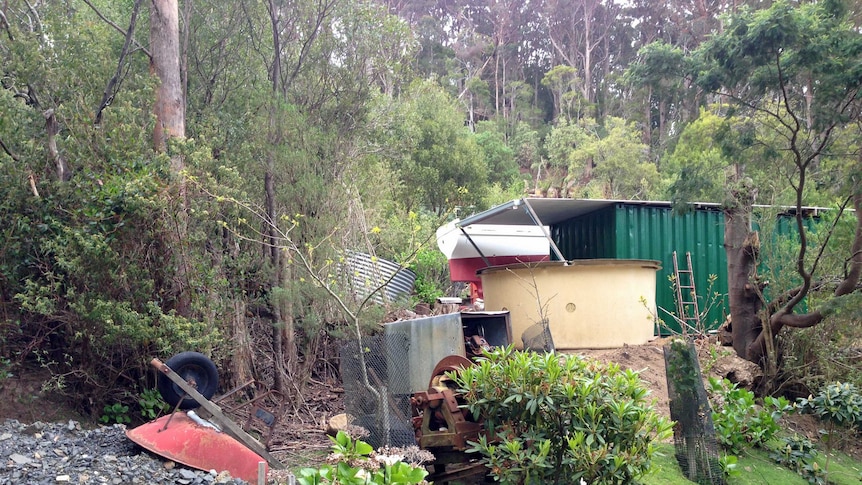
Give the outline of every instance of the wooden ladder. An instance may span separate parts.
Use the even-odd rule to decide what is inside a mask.
[[[696,330],[700,328],[701,322],[694,276],[692,268],[691,257],[690,252],[686,252],[686,269],[680,269],[678,262],[678,256],[676,251],[673,251],[673,258],[676,295],[678,318],[683,325],[682,331],[686,334],[688,329]]]

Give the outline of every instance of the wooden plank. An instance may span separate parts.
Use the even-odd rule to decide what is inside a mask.
[[[204,409],[212,415],[212,420],[217,424],[222,427],[222,430],[239,441],[266,460],[273,469],[282,469],[286,467],[280,461],[270,454],[262,444],[253,437],[247,433],[238,425],[225,415],[220,407],[210,401],[202,395],[165,364],[155,357],[151,362],[151,365],[167,376],[199,404]]]

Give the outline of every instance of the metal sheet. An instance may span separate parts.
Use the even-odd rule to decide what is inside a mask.
[[[722,323],[729,312],[727,305],[727,263],[724,245],[724,213],[718,210],[706,209],[689,211],[683,214],[675,213],[670,208],[619,206],[616,212],[616,233],[626,235],[617,240],[617,257],[648,257],[660,260],[664,269],[657,273],[656,300],[660,318],[674,331],[681,331],[680,327],[667,312],[677,313],[673,287],[670,278],[673,274],[673,251],[678,253],[680,267],[685,268],[685,252],[691,253],[692,267],[701,310],[710,309],[701,322],[709,329],[715,329]],[[709,306],[712,295],[717,292],[721,295],[713,306]],[[712,275],[716,276],[714,285],[709,284]]]
[[[415,392],[427,390],[432,371],[438,362],[449,355],[465,356],[465,349],[461,317],[459,313],[451,313],[442,315],[388,323],[385,327],[387,362],[390,388],[394,394],[411,394]]]
[[[372,300],[379,304],[396,301],[411,294],[416,276],[411,270],[402,267],[397,263],[380,258],[364,253],[350,251],[346,253],[345,262],[347,269],[347,279],[354,293],[358,299],[363,299],[373,292]]]
[[[126,431],[128,438],[149,451],[192,468],[206,470],[228,471],[232,477],[241,479],[251,483],[258,483],[258,465],[267,461],[227,434],[195,423],[184,412],[180,411],[170,415],[164,416],[156,420]],[[268,469],[264,467],[264,477]],[[165,427],[169,418],[171,422]]]

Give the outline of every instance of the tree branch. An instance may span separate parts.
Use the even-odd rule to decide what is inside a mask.
[[[780,313],[776,314],[778,318],[773,317],[772,320],[771,326],[774,330],[776,326],[780,329],[784,326],[795,328],[807,328],[812,327],[818,324],[823,320],[824,316],[820,311],[816,311],[803,314]]]
[[[128,36],[127,32],[122,29],[122,28],[112,21],[104,16],[89,0],[83,0],[101,19],[120,33],[125,36]],[[147,49],[135,40],[133,38],[133,41],[138,48],[150,58],[152,58],[152,56],[148,49]],[[137,5],[135,11],[137,11]]]
[[[849,259],[850,268],[844,279],[835,290],[835,296],[841,296],[854,291],[862,275],[862,195],[857,190],[853,197],[853,202],[857,221],[855,233],[851,249],[851,255]]]
[[[100,124],[103,110],[111,103],[122,81],[121,78],[124,61],[128,53],[131,42],[133,38],[136,22],[141,0],[135,0],[130,22],[129,28],[125,36],[125,41],[118,60],[117,70],[106,86],[103,96],[95,116],[94,124]],[[88,0],[83,1],[88,2]]]
[[[55,165],[58,180],[65,182],[71,179],[71,174],[65,160],[60,154],[56,142],[56,136],[59,132],[59,124],[56,119],[55,114],[53,109],[49,109],[42,114],[46,120],[46,129],[47,133],[48,149]]]
[[[14,40],[11,30],[11,28],[10,24],[9,24],[5,14],[1,9],[0,11],[0,24],[1,24],[6,27],[5,28],[10,42],[13,42]]]
[[[17,161],[16,162],[20,160],[19,157],[12,153],[9,149],[5,144],[1,138],[0,141],[0,146],[7,155],[11,157],[13,161]]]
[[[42,30],[42,23],[39,15],[32,4],[27,0],[25,0],[25,4],[26,4],[29,10],[35,18],[36,22],[36,29],[33,28],[31,23],[31,31],[36,32],[36,31],[41,32]],[[32,23],[32,18],[31,21]]]

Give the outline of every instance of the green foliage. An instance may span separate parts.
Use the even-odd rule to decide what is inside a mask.
[[[795,435],[779,438],[777,445],[772,445],[769,457],[777,463],[794,471],[804,478],[811,484],[820,485],[825,483],[825,477],[823,471],[815,460],[818,454],[816,449],[811,441],[804,437]]]
[[[753,162],[756,166],[766,160],[770,163],[757,169],[764,177],[751,173],[758,183],[765,182],[759,201],[765,196],[771,203],[796,202],[794,190],[798,189],[806,204],[813,193],[806,183],[820,185],[820,193],[828,192],[833,196],[851,193],[856,180],[855,157],[847,157],[844,128],[851,125],[856,115],[848,110],[862,79],[857,68],[862,52],[859,48],[860,38],[847,17],[846,9],[829,8],[828,2],[800,3],[779,0],[763,10],[741,9],[727,18],[724,30],[700,46],[690,58],[690,69],[697,83],[706,90],[724,93],[737,104],[725,113],[735,126],[717,133],[716,141],[732,141],[731,145],[744,149],[723,152],[732,163]],[[785,183],[768,180],[778,170],[792,181],[793,191]],[[811,162],[815,159],[832,157],[830,170]],[[794,119],[805,119],[807,123],[793,123]],[[834,52],[833,56],[823,56],[821,52]],[[749,147],[758,147],[753,154]]]
[[[836,427],[842,429],[858,430],[862,429],[862,396],[854,384],[836,382],[824,386],[816,395],[812,395],[807,398],[800,398],[797,402],[801,412],[812,414],[821,420],[829,424],[829,429],[825,434],[825,438],[830,446],[835,438]]]
[[[416,274],[416,279],[414,285],[414,290],[419,300],[432,305],[438,298],[445,295],[445,290],[449,285],[446,257],[436,248],[422,248],[415,253],[415,258],[410,265],[410,269]]]
[[[683,79],[678,75],[682,69],[684,60],[682,50],[660,40],[642,47],[638,52],[639,61],[631,64],[625,74],[623,80],[628,84],[635,86],[648,86],[657,91],[665,91],[661,94],[679,92],[679,83]]]
[[[777,398],[769,396],[763,398],[762,404],[758,405],[752,392],[741,388],[727,380],[710,377],[709,381],[713,410],[712,417],[716,432],[717,441],[724,449],[733,454],[739,454],[749,447],[762,447],[781,430],[779,419],[785,414],[793,410],[793,406],[783,397]]]
[[[463,394],[469,410],[475,418],[482,418],[490,434],[471,444],[470,452],[479,453],[494,478],[503,483],[576,483],[581,480],[591,483],[628,483],[647,472],[654,449],[654,441],[669,437],[670,424],[654,412],[647,400],[648,394],[636,372],[571,355],[543,354],[516,351],[510,347],[496,350],[469,367],[452,376]]]
[[[104,406],[102,415],[100,418],[100,422],[104,424],[126,424],[132,422],[128,414],[129,407],[120,403],[115,403],[113,404]]]
[[[506,143],[505,135],[497,130],[493,123],[484,121],[477,124],[475,140],[482,149],[487,167],[488,179],[489,184],[498,183],[505,186],[511,185],[517,178],[519,173],[514,151]]]
[[[425,210],[441,215],[457,206],[480,208],[488,178],[488,168],[483,151],[474,134],[464,127],[463,117],[454,101],[439,86],[426,82],[412,84],[409,91],[395,107],[398,123],[387,136],[392,140],[380,140],[402,146],[400,156],[391,159],[392,168],[398,173],[401,185],[395,188],[395,196],[405,204],[405,209],[414,211]]]
[[[154,420],[163,414],[171,410],[170,406],[166,403],[157,389],[152,388],[142,391],[138,400],[141,416],[146,421]]]
[[[551,165],[566,169],[566,183],[588,191],[592,182],[598,192],[594,194],[597,198],[620,199],[648,199],[653,194],[657,194],[660,183],[657,167],[648,161],[648,148],[639,141],[634,125],[620,118],[608,117],[603,126],[590,119],[572,121],[562,119],[547,137],[548,158]]]
[[[10,359],[4,357],[0,357],[0,383],[14,376],[15,375],[11,372],[12,366]]]
[[[720,458],[719,462],[723,472],[725,476],[730,477],[739,475],[741,472],[738,466],[738,459],[735,455],[731,455],[725,454]]]
[[[409,485],[425,483],[424,479],[428,472],[419,466],[414,466],[403,462],[401,456],[375,454],[371,446],[360,440],[354,440],[343,431],[339,431],[335,437],[329,437],[333,442],[331,460],[337,462],[335,466],[326,464],[318,468],[304,468],[299,471],[297,482],[301,485],[339,484],[344,485]]]

